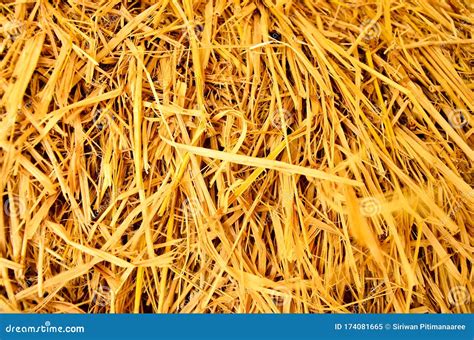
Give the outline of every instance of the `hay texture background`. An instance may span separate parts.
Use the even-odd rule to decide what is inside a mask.
[[[473,146],[474,75],[473,2],[468,0],[286,1],[193,0],[113,1],[3,1],[0,5],[0,191],[2,195],[0,221],[0,308],[1,312],[182,313],[389,313],[472,313],[474,228],[472,216],[474,199]]]

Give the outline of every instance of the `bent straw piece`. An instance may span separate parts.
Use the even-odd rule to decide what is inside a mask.
[[[15,270],[19,270],[23,269],[23,266],[20,264],[10,260],[4,258],[0,258],[0,269],[6,268]]]
[[[48,117],[44,117],[43,122],[47,125],[40,131],[41,133],[34,143],[38,143],[41,139],[45,137],[51,129],[53,129],[58,122],[68,111],[73,109],[78,108],[89,106],[100,102],[109,99],[115,98],[121,94],[122,90],[121,89],[117,89],[112,91],[74,103],[60,109],[54,111],[49,114]],[[64,134],[64,132],[61,133]]]
[[[32,76],[37,66],[37,65],[45,38],[45,33],[38,35],[32,39],[28,40],[12,74],[12,82],[7,90],[8,95],[3,98],[8,114],[7,118],[13,115],[17,112],[19,107]]]
[[[301,2],[187,1],[113,1],[104,5],[72,0],[30,4],[0,4],[0,119],[0,187],[2,191],[0,230],[0,310],[9,312],[46,313],[158,313],[470,313],[474,305],[466,300],[472,292],[473,231],[472,218],[473,189],[472,152],[474,95],[472,81],[472,9],[461,1],[377,0],[364,6],[326,0]]]
[[[75,248],[85,253],[114,264],[120,267],[129,268],[135,266],[130,263],[106,252],[101,250],[91,248],[70,240],[69,236],[67,235],[67,231],[59,224],[51,222],[52,221],[47,221],[46,224],[54,233],[63,239],[66,243]]]
[[[218,151],[209,149],[182,144],[170,141],[163,137],[160,137],[167,143],[175,147],[189,152],[193,154],[234,163],[279,171],[290,174],[298,174],[313,178],[330,181],[337,183],[345,184],[355,186],[360,186],[363,184],[357,181],[334,175],[329,174],[319,170],[307,168],[278,161],[229,153],[229,152]]]
[[[89,272],[91,268],[103,260],[97,259],[91,260],[91,262],[79,265],[73,268],[64,271],[59,274],[48,279],[43,283],[43,289],[47,290],[53,287],[64,287],[68,282]],[[32,296],[38,289],[37,284],[27,288],[16,294],[15,297],[19,300],[25,299]]]

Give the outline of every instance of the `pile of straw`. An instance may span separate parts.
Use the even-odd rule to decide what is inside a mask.
[[[295,313],[472,312],[474,228],[473,217],[474,70],[473,7],[470,0],[384,0],[372,1],[287,0],[37,1],[2,1],[0,8],[0,187],[3,208],[0,217],[0,310],[4,312],[88,312],[239,313],[286,312]]]

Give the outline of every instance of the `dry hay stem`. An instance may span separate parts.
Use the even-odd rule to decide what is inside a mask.
[[[474,50],[472,1],[437,1],[380,0],[371,2],[347,1],[59,1],[4,1],[0,6],[1,35],[0,48],[0,186],[3,209],[0,219],[0,310],[7,312],[210,312],[214,313],[311,312],[472,312],[473,276],[473,172]]]

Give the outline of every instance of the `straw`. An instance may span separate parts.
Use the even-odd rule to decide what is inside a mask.
[[[75,1],[11,1],[0,4],[0,188],[2,195],[0,222],[0,311],[32,313],[465,313],[473,312],[474,194],[473,6],[469,1],[384,1],[200,1]]]

